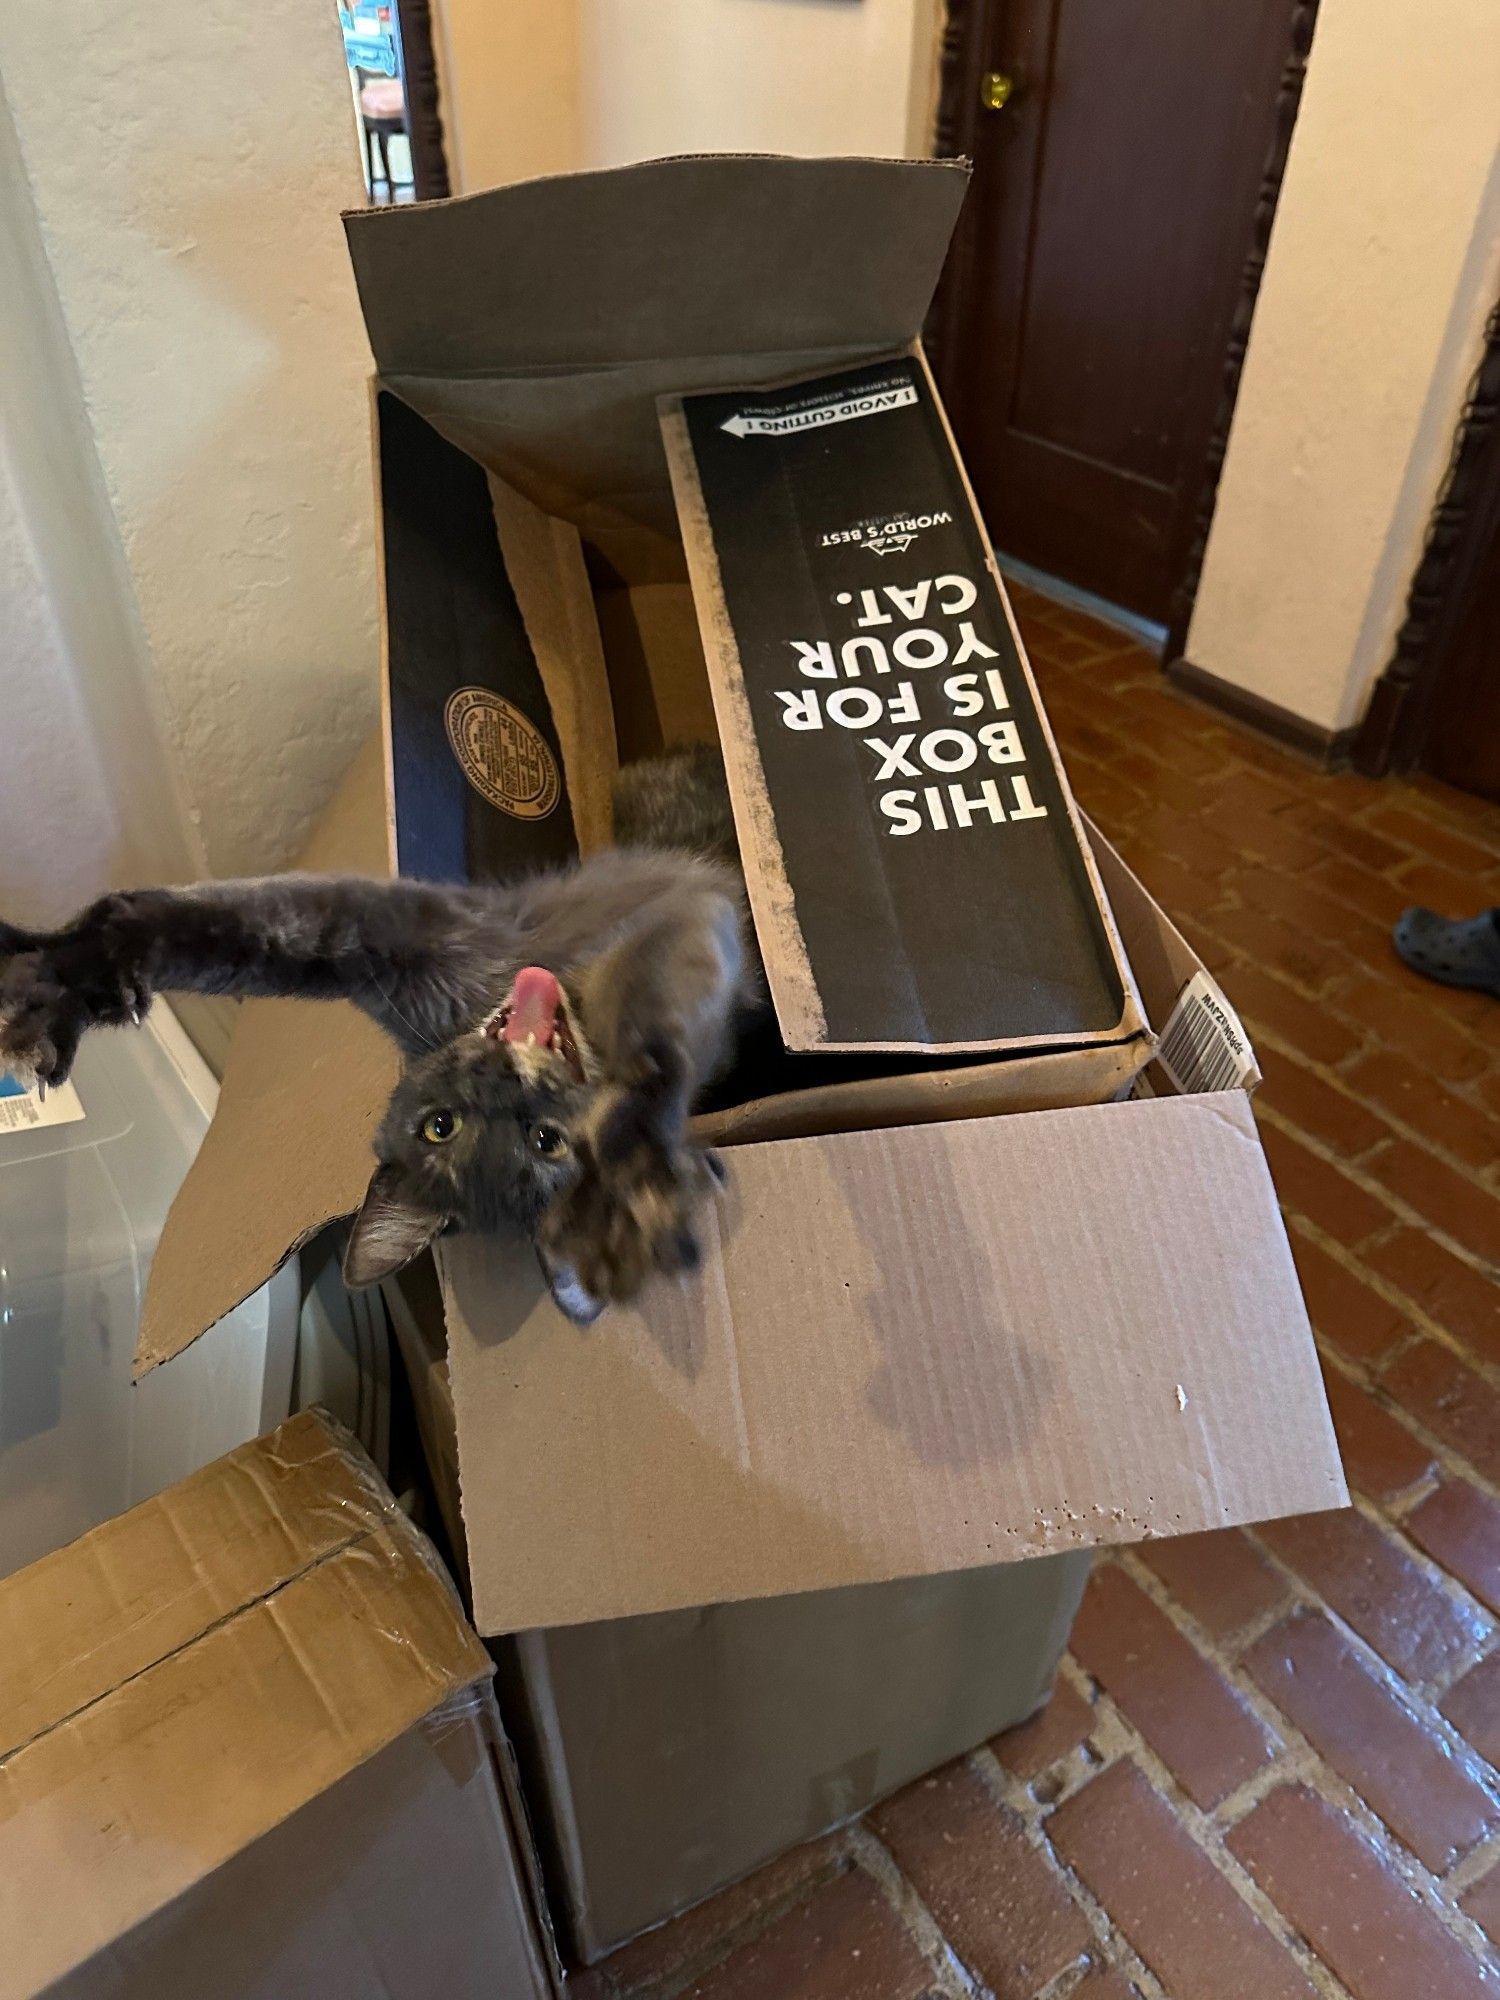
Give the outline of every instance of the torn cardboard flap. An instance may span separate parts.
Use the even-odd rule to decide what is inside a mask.
[[[153,1914],[445,1703],[487,1682],[492,1663],[463,1620],[452,1587],[352,1441],[310,1412],[0,1584],[0,1928],[7,1940],[0,1994],[34,1994]]]
[[[644,1312],[613,1312],[589,1332],[565,1324],[522,1264],[480,1240],[457,1239],[443,1254],[475,1622],[492,1632],[970,1567],[1072,1547],[1132,1541],[1345,1504],[1346,1496],[1304,1309],[1247,1100],[1231,1092],[738,1148],[732,1190],[698,1283],[654,1291]]]
[[[251,1294],[316,1230],[359,1206],[372,1168],[371,1139],[399,1074],[398,1051],[372,1021],[348,1003],[251,999],[240,1005],[214,1118],[168,1215],[149,1273],[135,1358],[137,1377],[180,1352]],[[298,859],[307,871],[387,875],[384,750],[373,736],[355,758],[338,792]]]

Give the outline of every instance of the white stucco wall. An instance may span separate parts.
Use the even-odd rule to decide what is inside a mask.
[[[55,923],[117,881],[186,877],[201,872],[202,859],[175,776],[125,565],[15,140],[7,103],[0,92],[0,476],[0,742],[0,911],[14,922]]]
[[[363,198],[347,78],[333,7],[264,0],[249,8],[204,7],[189,0],[118,0],[105,17],[87,0],[0,9],[0,68],[118,543],[146,665],[209,864],[220,875],[281,860],[322,801],[374,716],[377,654],[366,380],[369,359],[342,242],[339,209]],[[126,815],[149,815],[157,804],[132,795]]]
[[[937,38],[943,0],[507,0],[433,0],[452,166],[463,191],[535,175],[696,150],[905,154],[926,152],[935,102]]]
[[[455,192],[467,192],[542,175],[575,170],[581,162],[578,0],[434,0],[431,9],[449,173]]]
[[[35,924],[55,923],[109,885],[120,841],[120,827],[104,777],[99,752],[69,670],[68,653],[46,592],[42,564],[26,520],[8,436],[0,445],[0,613],[5,629],[3,758],[0,764],[0,909],[10,921]]]
[[[1301,108],[1277,213],[1186,652],[1191,662],[1328,730],[1356,722],[1390,650],[1500,274],[1500,21],[1493,0],[1322,0]]]
[[[581,138],[586,165],[608,165],[664,153],[710,150],[899,155],[926,151],[927,132],[918,107],[925,107],[936,11],[924,0],[664,0],[583,0],[580,10]]]

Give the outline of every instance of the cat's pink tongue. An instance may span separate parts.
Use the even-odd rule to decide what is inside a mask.
[[[503,1040],[523,1044],[533,1040],[541,1046],[550,1047],[556,1031],[558,1010],[562,997],[560,985],[554,974],[544,968],[534,966],[524,968],[517,976],[511,989],[509,1012],[502,1031]]]

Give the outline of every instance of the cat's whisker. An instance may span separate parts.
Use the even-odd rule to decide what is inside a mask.
[[[405,1026],[416,1040],[420,1052],[429,1052],[438,1046],[438,1039],[433,1031],[422,1029],[400,1006],[392,995],[381,984],[377,974],[373,956],[367,949],[364,955],[370,967],[372,983],[385,1004],[399,1021]]]

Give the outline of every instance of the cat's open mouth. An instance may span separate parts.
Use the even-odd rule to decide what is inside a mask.
[[[545,1053],[565,1062],[579,1083],[587,1080],[586,1064],[580,1036],[576,1030],[568,1000],[556,976],[545,968],[533,966],[520,970],[505,1001],[483,1024],[482,1033],[491,1039],[505,1043],[519,1055]]]

